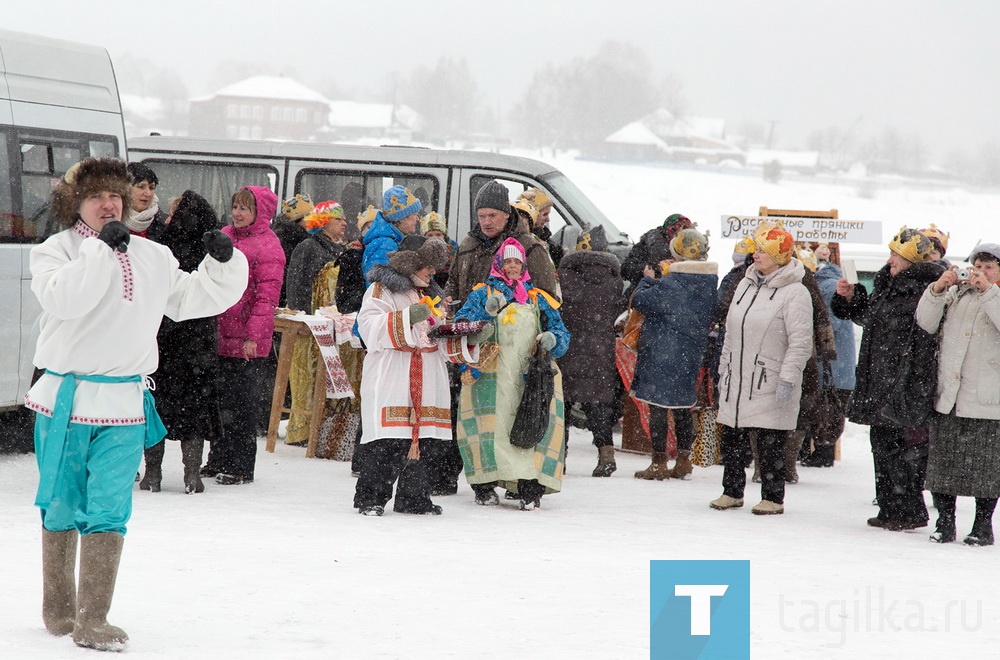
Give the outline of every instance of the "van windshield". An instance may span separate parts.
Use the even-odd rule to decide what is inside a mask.
[[[609,243],[630,243],[628,237],[615,226],[604,214],[570,179],[560,172],[554,172],[540,177],[548,189],[564,202],[564,206],[575,215],[582,225],[596,226],[601,224],[605,229]]]

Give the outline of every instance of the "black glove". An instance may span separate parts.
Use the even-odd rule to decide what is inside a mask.
[[[206,249],[209,255],[220,263],[226,263],[232,258],[234,247],[231,239],[218,229],[204,232],[202,239]]]
[[[106,243],[111,249],[123,253],[127,252],[127,248],[131,235],[127,227],[121,221],[110,221],[105,223],[98,236],[98,239]]]

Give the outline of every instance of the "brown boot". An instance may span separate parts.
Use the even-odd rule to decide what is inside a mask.
[[[652,456],[652,463],[647,469],[635,472],[635,478],[647,480],[662,480],[670,478],[670,471],[667,466],[667,456],[666,452],[653,451]]]
[[[616,471],[617,467],[616,465],[613,445],[599,447],[599,461],[592,473],[592,477],[610,477],[612,473]]]
[[[145,472],[143,477],[139,484],[140,490],[147,490],[153,492],[159,492],[161,489],[162,473],[162,463],[165,447],[165,441],[162,441],[157,444],[144,450]]]
[[[678,450],[678,454],[674,466],[670,471],[670,477],[678,479],[687,479],[693,472],[693,465],[690,459],[690,450]]]
[[[787,433],[784,445],[784,477],[786,482],[793,484],[798,483],[798,478],[796,466],[799,454],[805,438],[805,431],[792,430]]]
[[[204,492],[204,485],[200,477],[200,468],[204,447],[204,439],[181,441],[182,457],[184,467],[184,475],[185,493],[190,494]]]
[[[121,629],[108,623],[106,618],[111,606],[123,544],[123,535],[111,532],[83,535],[80,542],[80,572],[75,625],[72,632],[74,642],[79,646],[108,651],[123,651],[128,641],[128,635]]]
[[[75,529],[61,532],[53,532],[43,529],[42,534],[43,583],[43,620],[48,633],[58,636],[68,635],[73,632],[76,613],[76,579],[75,575],[78,533]]]

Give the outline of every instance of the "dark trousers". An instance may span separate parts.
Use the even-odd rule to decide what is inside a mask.
[[[668,415],[671,411],[674,417],[675,431],[678,451],[690,451],[693,445],[694,437],[693,417],[690,409],[682,408],[666,408],[650,404],[650,432],[652,444],[654,451],[665,452],[668,426]]]
[[[260,383],[262,371],[266,369],[265,361],[261,359],[251,359],[219,357],[219,396],[223,430],[222,437],[212,442],[208,460],[210,466],[222,473],[253,479],[257,446],[257,414],[260,407]]]
[[[746,482],[746,468],[752,458],[750,439],[750,433],[754,432],[756,437],[761,478],[761,498],[778,504],[783,504],[785,484],[784,443],[789,431],[758,428],[733,428],[722,425],[721,450],[724,465],[723,482],[724,494],[737,499],[743,499]]]
[[[927,460],[927,443],[907,443],[908,430],[890,426],[870,426],[870,438],[874,464],[876,496],[879,507],[878,519],[886,521],[920,523],[928,521],[928,515],[922,492]]]
[[[616,420],[614,412],[614,403],[587,402],[579,404],[586,418],[586,427],[593,435],[593,443],[595,447],[613,446],[613,427]],[[568,419],[564,427],[567,446],[570,426]],[[568,412],[575,402],[567,401],[564,407]]]
[[[411,513],[423,513],[431,510],[432,464],[443,450],[444,441],[436,439],[419,439],[420,460],[410,461],[406,458],[412,440],[403,438],[384,438],[365,443],[360,466],[360,475],[356,483],[354,507],[359,508],[374,505],[384,506],[393,496],[393,485],[398,480],[393,509],[398,512]]]

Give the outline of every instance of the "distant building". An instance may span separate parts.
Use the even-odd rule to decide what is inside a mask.
[[[646,161],[655,160],[716,164],[728,160],[744,164],[746,157],[742,150],[725,140],[725,120],[716,118],[690,117],[677,118],[666,109],[660,109],[624,126],[607,137],[602,146],[604,156],[617,159]]]
[[[751,167],[764,167],[775,162],[779,164],[782,171],[792,171],[805,174],[813,174],[817,171],[820,159],[819,151],[801,151],[766,149],[749,149],[747,153],[746,166]]]
[[[330,102],[322,95],[290,78],[269,76],[255,76],[221,89],[211,96],[191,100],[189,134],[195,137],[292,140],[307,141],[315,140],[327,124]]]
[[[327,115],[327,123],[322,132],[328,141],[363,141],[367,139],[383,143],[400,143],[405,144],[411,142],[414,133],[420,130],[422,122],[419,114],[408,106],[383,103],[370,103],[345,100],[329,101],[329,111]]]

